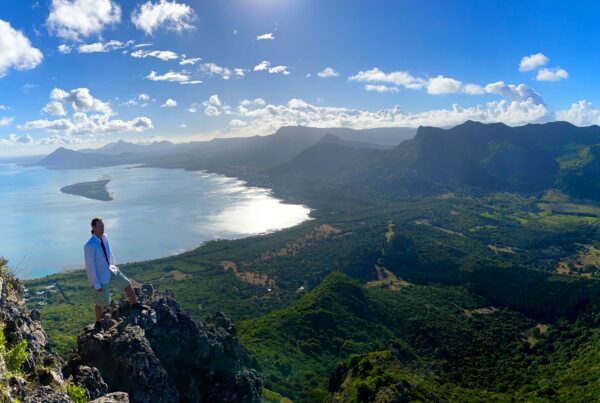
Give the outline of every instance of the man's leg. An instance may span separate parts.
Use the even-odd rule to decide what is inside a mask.
[[[95,317],[97,322],[100,321],[100,320],[102,316],[102,310],[103,310],[101,306],[95,305]]]
[[[131,304],[136,304],[138,303],[136,294],[135,293],[131,286],[131,284],[124,289],[124,291]]]
[[[135,309],[143,310],[150,308],[146,305],[140,304],[134,291],[131,285],[131,281],[119,270],[114,276],[111,276],[111,282],[113,280],[118,287],[123,289],[131,305]]]

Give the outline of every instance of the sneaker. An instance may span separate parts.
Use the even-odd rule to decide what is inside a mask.
[[[97,332],[101,331],[102,330],[102,326],[100,321],[96,321],[94,327],[94,331]]]
[[[138,302],[134,304],[132,304],[132,308],[138,310],[149,310],[150,308],[149,306],[142,304]]]

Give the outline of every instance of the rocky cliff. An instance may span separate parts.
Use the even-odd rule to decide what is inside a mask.
[[[196,322],[183,312],[171,293],[155,291],[149,283],[136,291],[140,300],[150,308],[140,311],[133,311],[127,302],[113,302],[102,318],[103,329],[95,332],[92,325],[85,328],[78,337],[78,346],[67,362],[52,352],[37,309],[29,310],[22,297],[24,290],[22,283],[7,271],[0,258],[0,401],[49,402],[193,402],[260,402],[262,385],[255,372],[245,368],[245,351],[237,340],[235,324],[220,313],[205,322]]]

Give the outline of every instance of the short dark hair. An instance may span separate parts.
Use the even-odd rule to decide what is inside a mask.
[[[92,227],[95,227],[98,221],[102,222],[102,218],[96,217],[92,219],[91,224]],[[93,229],[91,232],[93,233]]]

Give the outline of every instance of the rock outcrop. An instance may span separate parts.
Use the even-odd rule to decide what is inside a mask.
[[[58,355],[53,353],[40,319],[39,311],[29,309],[22,297],[25,289],[22,283],[4,267],[4,262],[0,257],[0,401],[19,401],[33,403],[87,401],[99,403],[157,402],[231,402],[252,403],[261,401],[262,384],[255,372],[245,368],[245,351],[237,340],[235,324],[220,313],[205,322],[196,322],[183,312],[170,292],[155,292],[151,285],[144,285],[143,290],[136,290],[141,301],[150,307],[146,310],[132,311],[128,302],[113,303],[102,318],[103,330],[95,332],[92,325],[85,328],[78,338],[78,347],[67,363]]]
[[[237,340],[235,324],[220,313],[205,322],[196,322],[183,312],[171,293],[156,291],[147,283],[141,290],[136,290],[139,300],[150,308],[140,311],[132,310],[127,301],[113,302],[102,318],[102,331],[95,331],[90,324],[78,337],[77,353],[70,358],[68,367],[73,369],[75,380],[84,368],[97,368],[109,391],[122,391],[128,393],[131,402],[257,402],[261,401],[261,382],[256,373],[245,368],[245,351]],[[84,381],[79,381],[92,396],[92,388],[100,394],[105,392],[94,379],[93,375],[86,369],[90,386]]]

